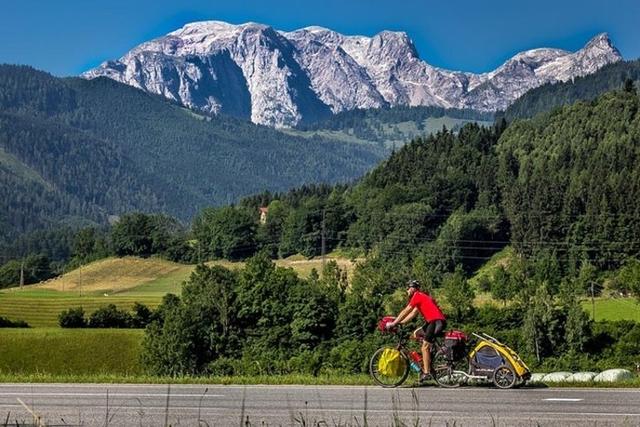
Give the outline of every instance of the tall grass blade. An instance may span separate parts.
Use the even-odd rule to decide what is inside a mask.
[[[165,405],[165,414],[164,427],[168,427],[169,425],[168,421],[169,415],[170,396],[171,384],[167,384],[167,395]]]

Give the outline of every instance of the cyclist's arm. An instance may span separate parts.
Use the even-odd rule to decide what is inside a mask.
[[[403,320],[409,315],[413,309],[414,311],[414,307],[407,305],[398,315],[394,321],[392,322],[392,326],[395,326],[401,323],[405,323]],[[414,314],[411,318],[413,318]]]
[[[409,306],[406,308],[410,308],[410,310],[406,316],[399,322],[402,324],[404,324],[409,322],[416,316],[419,311],[417,307],[413,307]]]

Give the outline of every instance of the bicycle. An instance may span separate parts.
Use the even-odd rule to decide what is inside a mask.
[[[421,343],[421,339],[416,339],[408,337],[407,330],[399,327],[394,330],[388,331],[388,333],[397,335],[398,340],[395,346],[384,346],[375,351],[370,360],[369,367],[370,374],[375,382],[383,387],[397,387],[404,383],[408,377],[413,363],[413,369],[418,373],[422,371],[422,356],[416,350],[410,350],[407,344],[411,338]],[[462,384],[457,379],[459,368],[458,364],[447,359],[449,353],[446,347],[443,345],[441,337],[437,337],[431,345],[431,375],[438,385],[445,387],[456,387]],[[381,358],[387,349],[393,349],[399,352],[399,359],[397,368],[391,372],[381,372],[380,367]]]

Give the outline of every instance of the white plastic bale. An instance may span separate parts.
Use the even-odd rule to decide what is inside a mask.
[[[565,380],[568,382],[589,382],[593,381],[597,374],[598,373],[592,372],[576,372],[570,376]]]
[[[555,372],[547,374],[543,379],[543,382],[564,382],[573,374],[570,372]]]
[[[546,375],[549,375],[546,373],[532,373],[531,378],[527,381],[530,383],[541,383]]]
[[[616,382],[628,380],[633,379],[634,375],[629,370],[623,369],[611,369],[602,372],[595,377],[593,381],[600,382]]]

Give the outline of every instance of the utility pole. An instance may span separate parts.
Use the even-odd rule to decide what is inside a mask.
[[[323,209],[322,214],[322,221],[321,242],[322,266],[323,273],[324,273],[326,261],[326,240],[325,233],[326,229],[325,227],[326,211],[327,210]]]
[[[592,310],[592,318],[594,322],[595,320],[595,309],[594,290],[594,282],[592,281],[590,282],[591,292]]]
[[[20,290],[24,285],[24,258],[21,262],[20,276],[20,280],[19,284]]]

